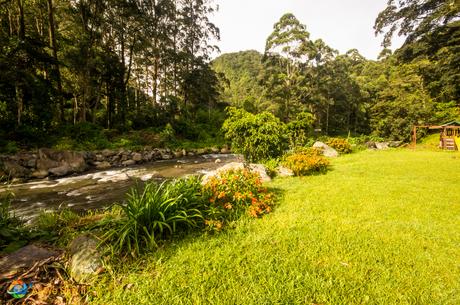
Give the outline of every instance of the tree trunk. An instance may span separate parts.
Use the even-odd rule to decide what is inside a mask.
[[[55,62],[55,74],[57,85],[58,92],[59,118],[60,122],[64,122],[65,119],[63,93],[61,77],[59,64],[57,52],[58,52],[55,34],[54,10],[52,0],[47,0],[48,9],[49,31],[50,40],[50,44]]]
[[[24,105],[24,86],[22,78],[21,80],[16,80],[15,91],[16,91],[17,109],[17,122],[18,126],[22,126],[22,116]],[[17,0],[17,4],[19,13],[18,28],[19,26],[18,34],[18,38],[20,42],[25,42],[25,27],[24,12],[22,0]],[[19,60],[18,67],[20,71],[24,71],[24,63],[20,58]]]

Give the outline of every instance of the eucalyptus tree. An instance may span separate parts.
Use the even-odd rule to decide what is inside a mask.
[[[273,99],[279,106],[279,114],[286,122],[290,119],[292,115],[302,108],[305,103],[306,95],[306,74],[302,71],[304,67],[309,67],[311,58],[314,56],[314,44],[309,38],[310,35],[305,26],[292,14],[289,13],[282,16],[280,20],[275,24],[272,34],[267,38],[264,57],[263,61],[266,69],[266,73],[264,82],[268,88],[267,93],[269,98]]]

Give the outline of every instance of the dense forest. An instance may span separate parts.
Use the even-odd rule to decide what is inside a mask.
[[[228,82],[223,84],[224,91],[222,97],[233,105],[254,113],[268,110],[286,122],[294,120],[299,113],[306,112],[313,114],[315,119],[314,127],[326,134],[338,135],[355,134],[371,134],[390,139],[407,140],[410,136],[410,129],[413,124],[439,124],[460,117],[460,33],[459,6],[453,2],[441,1],[411,1],[399,6],[390,0],[389,7],[378,16],[375,26],[376,33],[386,33],[381,54],[378,60],[369,60],[360,55],[356,49],[340,54],[320,39],[312,41],[306,27],[300,23],[293,14],[286,14],[276,23],[272,34],[268,37],[264,55],[254,50],[222,55],[213,62],[214,69],[227,76]],[[393,54],[389,49],[392,35],[399,28],[400,34],[407,36],[405,44]]]
[[[227,105],[239,107],[253,113],[269,111],[285,122],[293,121],[302,113],[311,114],[314,119],[313,127],[325,134],[337,135],[354,134],[369,134],[392,139],[408,140],[411,124],[440,123],[459,117],[460,89],[460,18],[458,2],[434,0],[389,1],[386,9],[379,14],[374,27],[377,34],[384,34],[383,49],[378,60],[367,60],[356,49],[340,54],[320,39],[312,41],[306,27],[292,14],[286,14],[274,25],[273,32],[267,39],[264,55],[254,51],[225,54],[212,61],[210,56],[218,49],[209,42],[219,38],[219,28],[208,19],[217,8],[212,0],[1,0],[0,9],[0,146],[15,141],[26,147],[42,145],[50,135],[70,135],[83,125],[90,129],[123,132],[149,128],[157,132],[168,131],[173,134],[194,140],[218,136]],[[407,38],[404,45],[392,54],[388,48],[395,31]]]

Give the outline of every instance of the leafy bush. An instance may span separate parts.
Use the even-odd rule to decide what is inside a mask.
[[[314,148],[304,148],[299,150],[298,150],[292,154],[285,157],[284,165],[293,171],[294,175],[298,176],[302,176],[317,173],[321,173],[326,171],[330,163],[328,159],[323,156],[321,150]]]
[[[352,152],[352,148],[350,144],[347,139],[337,138],[331,138],[325,143],[328,145],[333,148],[340,153],[345,154],[351,153]]]
[[[122,210],[122,215],[104,235],[102,240],[111,243],[113,253],[128,253],[133,256],[137,256],[146,250],[152,250],[157,247],[157,241],[166,236],[171,235],[181,229],[199,227],[202,223],[203,217],[200,208],[203,207],[201,193],[201,187],[200,180],[194,176],[190,178],[174,180],[170,182],[164,182],[160,184],[152,183],[147,183],[142,191],[137,188],[133,188],[128,196],[127,204],[121,206]]]
[[[169,122],[162,131],[161,130],[160,137],[161,141],[165,143],[173,142],[175,139],[175,131],[171,124]]]
[[[239,170],[232,170],[226,171],[217,176],[211,177],[204,186],[203,193],[208,205],[205,224],[211,229],[220,229],[226,221],[230,221],[235,220],[245,212],[254,218],[270,212],[273,201],[273,195],[266,190],[262,185],[259,174],[252,172],[247,169],[241,169]]]
[[[286,146],[287,132],[286,125],[273,115],[271,113],[265,112],[255,115],[241,109],[231,107],[227,109],[229,116],[223,125],[223,130],[227,139],[231,141],[234,152],[243,154],[246,159],[253,162],[254,161],[280,157]]]

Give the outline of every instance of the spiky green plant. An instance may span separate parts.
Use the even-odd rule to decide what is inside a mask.
[[[188,229],[197,227],[203,225],[203,217],[200,208],[202,205],[200,193],[201,193],[201,187],[199,179],[195,177],[175,180],[168,182],[164,182],[160,184],[154,183],[148,183],[142,190],[138,187],[133,188],[128,195],[126,204],[122,206],[123,213],[121,218],[115,222],[112,226],[103,236],[103,240],[111,245],[111,248],[114,253],[122,253],[137,256],[146,251],[150,251],[156,248],[158,239],[172,235],[181,229]]]

